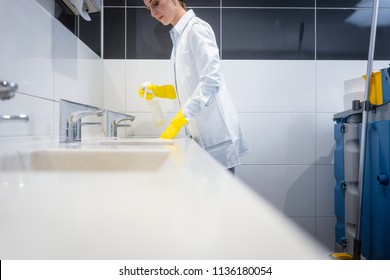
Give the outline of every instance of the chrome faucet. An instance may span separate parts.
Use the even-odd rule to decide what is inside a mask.
[[[0,80],[0,100],[7,100],[13,98],[18,88],[18,87],[17,83]],[[5,115],[0,115],[0,122],[18,121],[23,122],[28,122],[29,120],[29,116],[25,114],[21,114],[15,115],[3,114]]]
[[[5,100],[14,97],[16,91],[18,87],[17,83],[0,80],[0,100]]]
[[[107,111],[107,134],[105,134],[109,137],[117,137],[117,128],[124,125],[120,125],[121,122],[126,121],[133,121],[135,120],[135,116],[130,115],[116,112],[111,111]]]
[[[93,115],[99,116],[103,116],[105,110],[102,108],[84,104],[74,102],[62,99],[60,99],[60,143],[69,143],[79,141],[81,141],[81,127],[83,123],[81,121],[83,117]],[[100,123],[85,123],[88,124],[102,124]]]

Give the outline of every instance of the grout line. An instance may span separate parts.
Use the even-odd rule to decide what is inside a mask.
[[[127,103],[128,105],[127,98],[127,62],[126,64],[127,58],[127,13],[128,9],[127,2],[126,0],[125,7],[125,26],[124,30],[125,34],[124,33],[125,41],[125,51],[124,64],[125,62],[124,69],[125,67],[124,75],[125,75],[124,80],[125,86],[124,84],[125,91],[124,95],[125,94],[124,98],[125,102],[124,111],[127,112]]]
[[[315,160],[314,165],[315,169],[314,176],[315,181],[314,182],[314,206],[315,204],[314,211],[315,223],[314,228],[314,232],[316,239],[318,234],[317,227],[317,173],[317,166],[318,168],[317,159],[317,105],[317,0],[315,1],[314,14],[314,102],[315,106],[314,110],[315,114],[314,121],[314,152]]]
[[[223,27],[222,20],[223,22],[222,16],[223,12],[222,14],[222,6],[223,0],[220,0],[220,56],[221,58],[219,59],[223,60],[223,34],[222,29],[223,31]]]
[[[104,95],[105,97],[104,90],[104,0],[102,0],[101,14],[100,18],[101,22],[100,24],[101,34],[100,32],[101,39],[100,37],[101,55],[102,60],[101,67],[101,90],[102,94],[101,99],[101,106],[104,107]]]

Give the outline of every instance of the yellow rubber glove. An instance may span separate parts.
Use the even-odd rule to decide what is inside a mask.
[[[173,85],[164,85],[160,86],[152,84],[148,82],[142,84],[139,88],[139,93],[140,97],[144,98],[146,92],[146,100],[150,100],[154,98],[154,96],[156,96],[160,98],[165,98],[174,99],[176,98],[176,94],[175,89]]]
[[[175,137],[178,133],[182,126],[183,127],[188,122],[184,115],[183,114],[181,108],[176,115],[172,120],[171,122],[165,130],[160,136],[160,138],[167,139],[171,139]]]

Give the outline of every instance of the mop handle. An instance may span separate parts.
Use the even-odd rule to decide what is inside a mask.
[[[368,111],[371,106],[367,106],[369,102],[370,86],[372,71],[372,67],[374,56],[376,33],[377,22],[378,14],[379,0],[373,0],[373,6],[370,39],[368,58],[367,67],[364,99],[363,103],[362,120],[362,128],[360,146],[359,164],[358,195],[357,199],[358,199],[357,211],[356,232],[354,241],[353,254],[353,259],[357,260],[361,258],[361,246],[360,231],[362,199],[363,190],[364,184],[364,175],[365,153],[366,149],[367,127]]]

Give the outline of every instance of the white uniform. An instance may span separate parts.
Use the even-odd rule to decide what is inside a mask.
[[[188,130],[195,141],[224,166],[228,168],[234,167],[240,164],[239,157],[249,153],[249,148],[236,112],[221,74],[219,52],[214,33],[209,24],[195,16],[193,11],[189,10],[170,31],[173,47],[171,59],[173,60],[175,77],[176,89],[184,115],[188,120]]]

